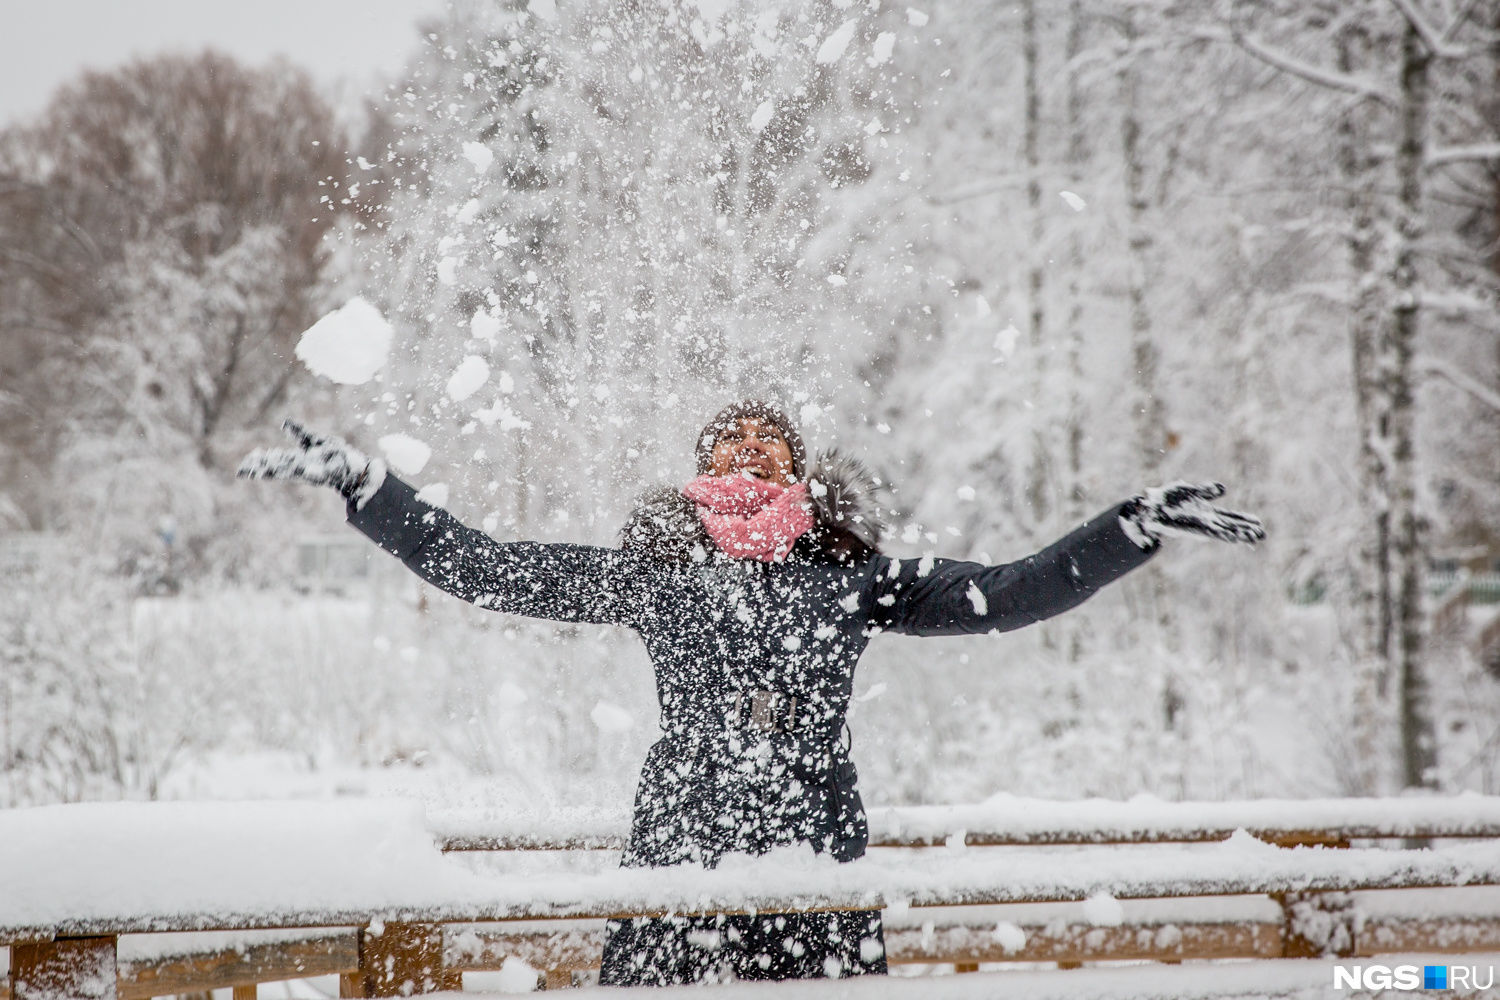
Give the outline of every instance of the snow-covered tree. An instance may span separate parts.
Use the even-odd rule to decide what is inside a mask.
[[[1423,593],[1431,521],[1438,513],[1429,495],[1438,482],[1471,477],[1453,462],[1460,444],[1449,432],[1451,421],[1423,414],[1436,398],[1420,391],[1423,354],[1428,370],[1445,371],[1453,350],[1473,364],[1474,305],[1494,297],[1492,277],[1465,263],[1461,243],[1440,231],[1447,222],[1431,183],[1448,163],[1484,158],[1494,125],[1484,122],[1483,91],[1465,80],[1464,64],[1483,60],[1475,9],[1373,2],[1298,9],[1236,7],[1228,22],[1242,49],[1309,89],[1334,144],[1324,155],[1340,169],[1339,214],[1324,217],[1342,237],[1347,258],[1339,300],[1348,318],[1360,505],[1367,518],[1352,579],[1362,624],[1354,644],[1363,679],[1358,699],[1367,720],[1379,716],[1374,706],[1388,693],[1395,698],[1401,736],[1400,781],[1429,788],[1439,782],[1435,660],[1424,653],[1428,615]],[[1460,135],[1479,147],[1449,158],[1434,150],[1433,134]],[[1449,333],[1455,317],[1465,333],[1456,339]]]
[[[12,460],[40,470],[16,501],[35,526],[90,525],[134,559],[156,550],[162,524],[203,567],[231,461],[245,445],[244,431],[280,414],[300,373],[291,351],[296,337],[321,310],[322,237],[339,206],[319,203],[327,179],[342,171],[342,140],[331,111],[303,74],[282,64],[254,71],[212,52],[198,57],[161,57],[86,76],[61,91],[37,124],[4,135],[0,226],[7,291],[3,338],[18,365],[5,367],[7,439],[23,442]]]

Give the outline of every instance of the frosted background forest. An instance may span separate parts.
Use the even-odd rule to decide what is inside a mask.
[[[836,445],[864,458],[888,485],[891,555],[1016,560],[1139,488],[1179,478],[1229,483],[1226,505],[1261,515],[1271,536],[1256,550],[1173,540],[1152,566],[1057,621],[1000,637],[874,641],[860,668],[850,726],[868,804],[971,801],[994,795],[1208,798],[1392,793],[1408,787],[1500,792],[1500,683],[1472,642],[1498,606],[1449,604],[1434,568],[1494,569],[1500,541],[1500,6],[1459,0],[1025,0],[1021,2],[454,0],[445,16],[413,28],[411,61],[368,103],[335,102],[294,65],[245,66],[221,54],[156,57],[74,80],[40,117],[0,132],[0,806],[88,799],[411,793],[442,803],[625,807],[657,717],[649,664],[633,635],[487,614],[428,589],[346,529],[333,493],[233,479],[241,454],[278,441],[283,415],[347,436],[496,537],[610,543],[643,489],[688,478],[694,434],[725,401],[763,394],[798,414],[812,449]],[[359,297],[395,331],[378,372],[337,383],[308,369],[294,349],[315,320]]]

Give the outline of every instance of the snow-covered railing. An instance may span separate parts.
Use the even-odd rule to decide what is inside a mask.
[[[78,805],[0,812],[0,945],[10,945],[12,996],[144,997],[221,985],[251,997],[256,982],[338,972],[346,997],[458,988],[462,972],[494,968],[507,956],[529,957],[554,982],[596,962],[602,917],[881,908],[887,915],[891,961],[950,962],[970,969],[982,961],[1079,961],[1121,958],[1283,957],[1407,948],[1472,951],[1500,948],[1500,893],[1489,889],[1454,913],[1452,887],[1500,886],[1500,838],[1425,850],[1280,848],[1239,831],[1221,843],[1196,843],[1250,804],[1081,803],[1046,807],[1078,812],[1051,833],[1150,831],[1158,841],[1177,828],[1189,845],[968,848],[958,829],[1001,830],[989,811],[1018,799],[976,806],[900,811],[902,836],[949,843],[945,850],[879,853],[847,866],[799,850],[713,869],[614,870],[593,874],[492,874],[438,849],[453,815],[428,818],[418,805],[400,802]],[[1319,803],[1349,824],[1320,830],[1326,842],[1378,835],[1480,836],[1495,819],[1495,800],[1476,798],[1385,803]],[[155,964],[120,949],[120,936],[190,932],[232,933],[231,944]],[[1390,910],[1376,919],[1352,904],[1347,893],[1396,890],[1419,895],[1422,888],[1447,888],[1442,905]],[[1034,814],[1003,829],[1034,844],[1058,843]],[[1270,803],[1263,810],[1277,825],[1309,829],[1292,803]],[[1074,919],[1037,916],[1036,904],[1082,905]],[[295,939],[266,942],[247,934],[292,929]],[[1184,825],[1189,815],[1219,818],[1197,829]],[[331,937],[311,938],[314,928],[347,928]]]
[[[1344,845],[1359,840],[1475,838],[1500,838],[1500,797],[1485,796],[1189,802],[1092,800],[1058,801],[999,795],[981,804],[870,809],[870,845],[874,847],[914,847],[946,845],[960,841],[969,846],[1198,843],[1226,840],[1238,830],[1278,845]],[[445,851],[620,849],[630,824],[627,814],[577,811],[548,814],[503,814],[478,810],[448,810],[432,814],[430,826]]]

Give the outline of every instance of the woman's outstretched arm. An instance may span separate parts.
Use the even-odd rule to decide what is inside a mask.
[[[295,444],[282,449],[259,449],[245,457],[237,473],[240,477],[281,479],[333,487],[347,500],[349,522],[430,583],[462,599],[490,609],[567,622],[634,625],[642,607],[638,559],[625,552],[588,546],[523,542],[502,543],[464,525],[446,511],[418,500],[411,486],[388,474],[382,460],[371,460],[341,438],[312,433],[291,420],[283,426]]]
[[[419,500],[411,486],[389,474],[362,506],[349,500],[348,522],[431,584],[455,596],[485,608],[558,621],[633,626],[641,605],[636,589],[639,567],[635,558],[622,550],[562,543],[500,542],[460,522],[446,511]]]
[[[931,558],[894,560],[879,556],[861,601],[871,612],[871,624],[885,631],[916,635],[958,635],[1011,630],[1047,619],[1077,606],[1105,585],[1149,560],[1157,548],[1143,549],[1128,537],[1119,524],[1120,508],[1116,506],[1036,554],[1010,564],[988,566],[974,562]]]
[[[861,599],[871,615],[871,624],[883,630],[918,635],[949,635],[1011,630],[1058,615],[1082,603],[1101,588],[1149,560],[1159,548],[1162,535],[1176,534],[1252,543],[1264,538],[1264,530],[1257,519],[1214,507],[1210,502],[1224,494],[1221,485],[1178,484],[1152,489],[1106,511],[1038,553],[1016,562],[997,566],[943,559],[894,560],[879,557]]]

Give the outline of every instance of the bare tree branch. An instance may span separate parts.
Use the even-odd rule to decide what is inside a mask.
[[[1500,393],[1483,385],[1468,375],[1450,366],[1444,362],[1433,359],[1422,359],[1419,370],[1423,376],[1442,378],[1461,390],[1478,402],[1500,413]]]
[[[1237,27],[1231,27],[1227,32],[1201,30],[1195,35],[1205,40],[1231,41],[1252,56],[1273,67],[1319,86],[1355,95],[1394,108],[1398,103],[1396,99],[1372,81],[1321,67],[1273,49],[1246,34]]]
[[[1500,142],[1448,147],[1429,151],[1425,159],[1425,164],[1428,168],[1460,162],[1489,161],[1500,160]]]
[[[1450,21],[1442,36],[1442,41],[1446,43],[1451,42],[1467,21],[1479,4],[1480,0],[1469,0],[1459,9]]]
[[[1446,32],[1441,34],[1428,22],[1409,0],[1389,0],[1420,36],[1432,55],[1440,58],[1457,59],[1466,57],[1469,51],[1463,47],[1451,47],[1445,40],[1447,36]],[[1461,19],[1455,18],[1455,24]]]

